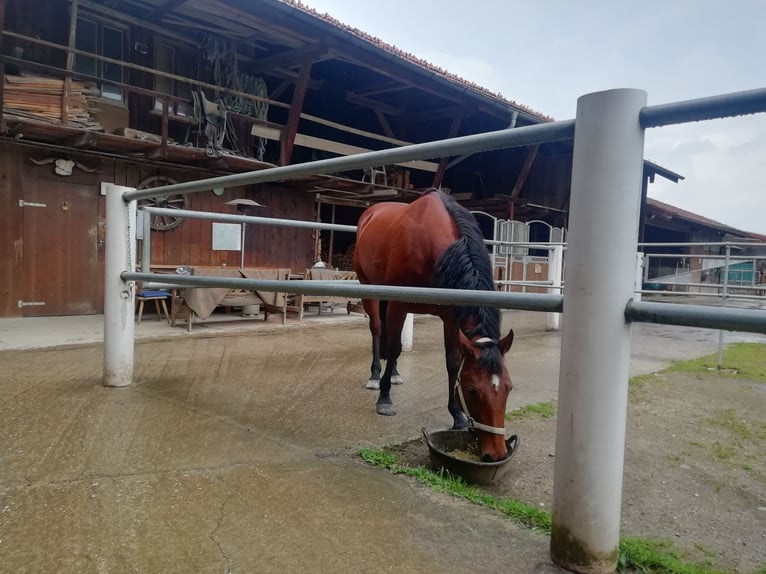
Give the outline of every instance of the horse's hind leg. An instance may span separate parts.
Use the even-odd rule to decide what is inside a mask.
[[[455,387],[459,374],[460,366],[462,359],[462,352],[460,348],[459,341],[458,328],[449,321],[444,321],[444,338],[447,372],[448,370],[448,409],[453,418],[453,429],[463,429],[467,428],[467,420],[462,410],[455,392]]]
[[[365,311],[369,318],[369,326],[372,337],[372,354],[371,373],[365,388],[375,390],[379,389],[379,385],[381,370],[380,353],[381,331],[381,323],[380,306],[379,301],[363,299],[362,303]]]
[[[376,413],[389,416],[396,414],[390,396],[390,390],[393,376],[396,371],[396,363],[402,349],[401,334],[406,314],[401,303],[389,302],[386,309],[385,332],[385,349],[386,367],[380,382],[380,392],[376,407]]]

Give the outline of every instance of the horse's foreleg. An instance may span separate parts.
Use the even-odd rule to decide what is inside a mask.
[[[364,309],[369,318],[369,326],[372,337],[372,354],[371,373],[366,385],[367,389],[378,390],[381,371],[380,353],[381,331],[381,327],[380,306],[378,300],[365,300],[362,301]]]
[[[385,338],[386,350],[385,348],[386,366],[380,381],[380,392],[375,411],[379,414],[390,416],[396,414],[390,396],[390,390],[394,373],[398,374],[396,363],[402,349],[401,334],[406,314],[401,304],[396,302],[389,302],[386,311],[385,330],[386,328]]]
[[[444,339],[447,371],[448,373],[448,409],[453,418],[453,429],[463,429],[467,428],[467,420],[463,412],[455,392],[455,387],[459,373],[460,366],[462,359],[462,353],[459,343],[459,337],[457,327],[450,325],[451,321],[444,321]]]

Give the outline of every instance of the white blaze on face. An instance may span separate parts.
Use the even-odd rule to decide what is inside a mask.
[[[499,375],[494,374],[496,375],[492,375],[491,383],[495,389],[499,388],[500,383],[500,379]]]

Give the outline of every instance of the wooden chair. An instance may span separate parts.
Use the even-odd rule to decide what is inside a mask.
[[[170,291],[158,290],[152,291],[139,291],[136,295],[136,302],[138,305],[137,323],[140,324],[142,317],[145,301],[154,301],[155,309],[157,314],[158,320],[162,320],[163,313],[169,325],[172,322],[167,308],[166,301],[171,295]]]

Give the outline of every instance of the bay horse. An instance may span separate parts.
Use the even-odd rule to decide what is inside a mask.
[[[382,415],[396,415],[390,395],[391,384],[403,382],[395,366],[401,351],[401,333],[407,313],[430,314],[442,318],[449,391],[448,409],[453,418],[455,429],[472,428],[477,431],[481,458],[485,463],[501,460],[507,456],[504,422],[506,403],[512,384],[503,358],[513,342],[513,330],[500,339],[500,314],[497,308],[430,305],[364,299],[363,303],[372,336],[372,363],[367,388],[380,389],[375,411]],[[431,190],[410,204],[395,202],[378,203],[365,210],[358,220],[354,267],[361,284],[413,286],[494,291],[492,265],[478,225],[473,215],[450,196],[439,190]],[[381,358],[387,361],[381,378]]]

